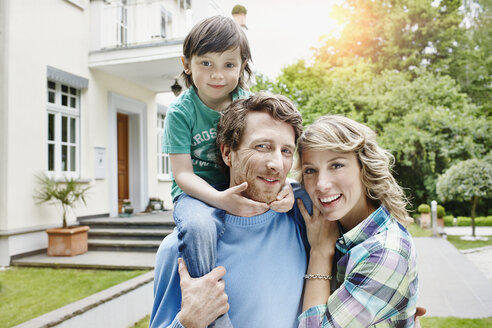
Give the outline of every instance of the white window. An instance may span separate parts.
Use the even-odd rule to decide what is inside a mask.
[[[161,7],[161,14],[160,33],[160,37],[163,38],[169,37],[169,32],[168,28],[172,22],[172,13],[168,11],[163,7]]]
[[[191,0],[176,0],[178,4],[178,8],[179,7],[182,9],[190,9],[191,7]]]
[[[80,89],[68,85],[57,81],[48,80],[47,85],[47,113],[48,117],[47,124],[48,137],[47,144],[48,161],[47,165],[48,171],[55,176],[62,176],[79,177],[80,130]]]
[[[128,7],[127,0],[121,0],[117,2],[117,45],[120,46],[125,46],[127,43],[128,20]]]
[[[158,178],[161,180],[171,180],[171,167],[169,155],[162,151],[162,141],[164,130],[164,126],[165,114],[161,113],[158,113],[157,122],[157,149],[158,171]]]

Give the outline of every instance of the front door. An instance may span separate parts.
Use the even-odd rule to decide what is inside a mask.
[[[117,153],[118,163],[118,212],[122,212],[121,211],[122,204],[124,199],[129,199],[129,156],[128,133],[128,115],[117,113],[117,131],[118,149]]]

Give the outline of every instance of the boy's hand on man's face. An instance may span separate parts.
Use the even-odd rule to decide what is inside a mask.
[[[289,182],[284,184],[284,185],[277,196],[277,200],[270,203],[269,205],[272,210],[282,213],[283,212],[287,212],[292,209],[295,200],[294,193],[292,187]]]
[[[227,212],[236,216],[249,217],[259,215],[266,212],[270,208],[267,204],[255,201],[245,197],[241,193],[248,188],[248,182],[244,182],[239,185],[229,188],[221,192],[222,199],[221,204],[221,208]]]

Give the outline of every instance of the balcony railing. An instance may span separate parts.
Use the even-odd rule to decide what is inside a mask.
[[[126,47],[132,45],[160,42],[160,41],[181,38],[186,34],[187,19],[188,19],[187,11],[190,7],[190,0],[126,0],[107,1],[99,8],[101,17],[100,21],[101,30],[99,49],[119,47]]]

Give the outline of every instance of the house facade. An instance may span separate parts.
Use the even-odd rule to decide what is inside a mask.
[[[170,193],[170,169],[168,155],[161,153],[160,141],[167,104],[175,97],[170,91],[173,84],[184,84],[178,78],[182,70],[180,59],[184,37],[196,21],[221,11],[213,1],[184,0],[1,0],[0,5],[0,266],[9,265],[11,257],[47,248],[45,228],[61,226],[61,216],[54,206],[37,204],[33,196],[38,186],[36,176],[43,173],[60,180],[70,176],[91,187],[87,199],[87,206],[79,205],[67,220],[74,224],[77,218],[117,216],[123,199],[130,199],[137,212],[145,210],[151,196],[162,199],[166,208],[172,208]]]

